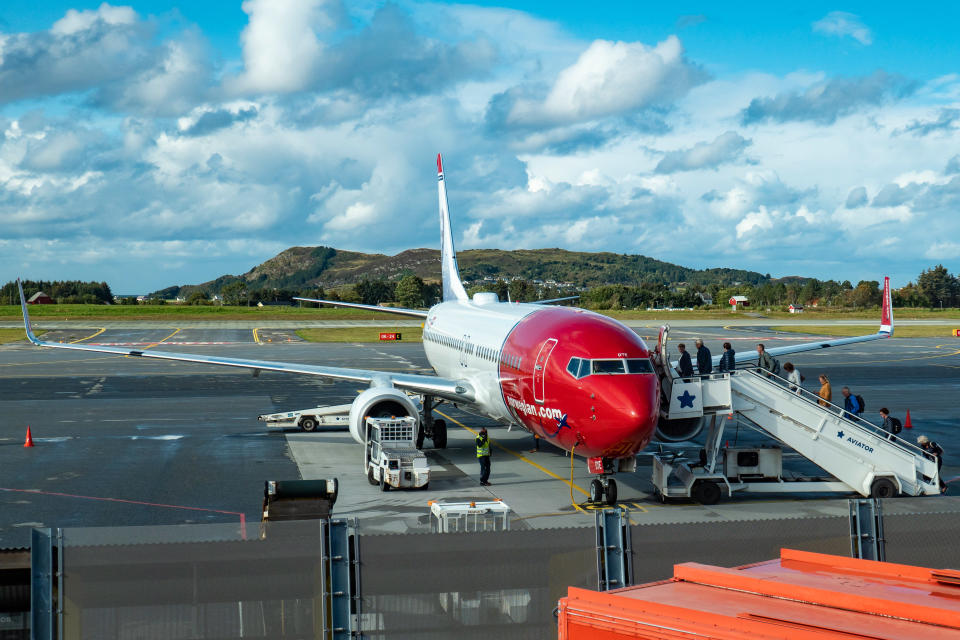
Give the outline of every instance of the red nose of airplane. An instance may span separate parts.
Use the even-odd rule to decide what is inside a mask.
[[[594,396],[590,420],[577,430],[581,441],[577,448],[577,453],[589,457],[599,456],[616,458],[632,455],[644,448],[652,439],[658,420],[658,384],[655,375],[628,375],[624,376],[592,376],[588,387]]]

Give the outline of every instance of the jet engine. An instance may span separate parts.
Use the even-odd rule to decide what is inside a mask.
[[[655,432],[655,436],[658,441],[672,443],[688,441],[696,437],[702,431],[704,420],[702,417],[698,417],[669,420],[661,416]]]
[[[360,444],[365,444],[366,431],[365,422],[367,417],[383,418],[398,417],[415,417],[419,428],[421,411],[416,402],[405,393],[392,387],[376,386],[368,389],[359,394],[352,404],[349,417],[350,432],[352,437]]]

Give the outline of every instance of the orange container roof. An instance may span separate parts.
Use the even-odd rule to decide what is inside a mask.
[[[561,599],[561,638],[697,638],[818,639],[960,639],[960,572],[846,558],[784,549],[778,560],[732,569],[689,563],[675,566],[673,580],[599,593],[570,587],[568,598]]]

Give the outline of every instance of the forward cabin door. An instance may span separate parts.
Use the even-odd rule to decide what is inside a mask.
[[[557,343],[557,340],[552,338],[547,340],[542,344],[535,363],[533,374],[534,400],[538,403],[543,404],[545,396],[545,371],[546,365],[553,350]]]

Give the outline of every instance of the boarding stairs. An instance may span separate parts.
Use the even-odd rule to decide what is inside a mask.
[[[718,470],[724,424],[734,414],[831,474],[836,481],[788,487],[783,486],[781,491],[820,490],[852,490],[864,496],[882,497],[899,494],[915,496],[939,494],[939,481],[936,457],[905,440],[831,403],[820,404],[819,396],[780,377],[754,368],[687,378],[677,378],[674,368],[659,366],[660,371],[667,374],[664,384],[669,400],[664,417],[670,419],[711,418],[702,465],[688,465],[680,470],[688,487],[706,473],[714,482],[719,477],[729,493],[741,490],[777,490],[776,484],[786,485],[785,478],[766,478],[767,487],[744,482]]]

